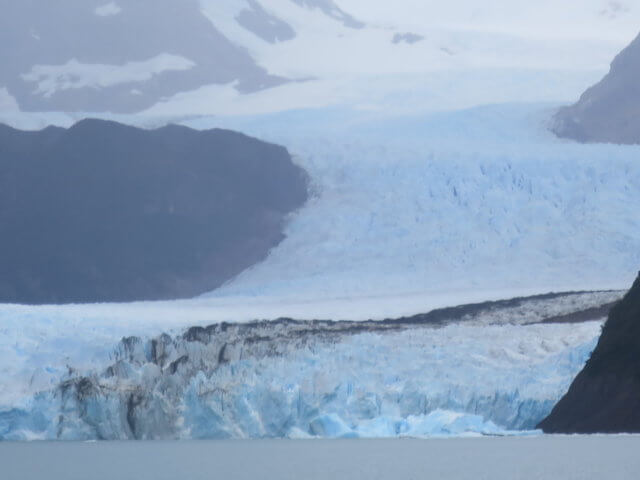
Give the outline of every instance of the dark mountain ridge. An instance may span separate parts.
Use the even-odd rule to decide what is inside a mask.
[[[612,308],[596,348],[584,368],[575,379],[566,395],[561,399],[547,418],[538,426],[548,433],[640,433],[640,274],[632,288],[621,301]]]
[[[61,303],[166,299],[193,296],[213,289],[261,259],[282,240],[286,216],[307,201],[306,173],[294,164],[286,149],[233,132],[222,130],[197,131],[174,125],[154,130],[145,130],[101,120],[84,120],[67,129],[51,127],[38,132],[24,132],[0,125],[0,265],[0,302],[23,303]]]
[[[555,116],[552,130],[559,136],[573,139],[582,142],[593,142],[627,144],[640,144],[640,84],[637,79],[640,78],[640,36],[639,36],[613,60],[609,73],[597,84],[585,91],[576,104],[560,109]]]

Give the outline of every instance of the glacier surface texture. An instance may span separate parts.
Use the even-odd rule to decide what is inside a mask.
[[[260,328],[241,323],[281,317],[359,320],[393,318],[451,305],[553,291],[614,289],[626,287],[640,263],[640,225],[635,206],[640,204],[638,146],[580,145],[559,140],[545,130],[545,122],[555,105],[505,105],[400,117],[341,109],[324,109],[245,117],[206,117],[184,121],[197,129],[218,126],[236,129],[287,146],[310,175],[316,196],[290,219],[285,239],[266,259],[209,296],[178,302],[47,307],[0,305],[0,435],[4,438],[207,438],[424,435],[503,432],[530,429],[548,413],[587,359],[599,332],[599,323],[529,325],[564,312],[557,300],[496,317],[478,327],[468,322],[432,327],[313,334],[313,323],[306,325],[304,335],[277,337],[278,328],[289,332],[292,327],[275,323]],[[227,332],[191,339],[186,328],[239,321]],[[593,294],[598,299],[570,307],[575,311],[612,302],[611,294]]]
[[[640,220],[635,206],[640,204],[640,146],[584,145],[559,140],[545,128],[554,105],[530,105],[506,104],[453,112],[396,117],[336,110],[289,112],[271,116],[234,119],[198,119],[187,123],[194,126],[228,126],[287,146],[311,177],[317,196],[291,220],[285,241],[263,262],[245,272],[215,293],[213,297],[246,296],[292,297],[304,299],[400,295],[415,292],[427,293],[484,291],[487,299],[495,292],[520,289],[519,293],[629,287],[640,265]]]
[[[0,409],[0,438],[7,440],[52,439],[79,440],[102,439],[375,437],[461,435],[494,435],[526,433],[546,416],[590,355],[600,330],[601,319],[577,323],[564,323],[582,316],[600,317],[600,310],[621,296],[619,291],[548,296],[459,307],[395,320],[355,322],[277,320],[193,327],[174,335],[164,334],[150,338],[125,337],[91,369],[60,364],[49,358],[50,388],[40,389]]]

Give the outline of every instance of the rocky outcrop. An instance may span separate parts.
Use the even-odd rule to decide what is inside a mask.
[[[285,217],[307,200],[306,172],[294,165],[286,149],[233,132],[221,130],[197,131],[175,125],[149,131],[100,120],[84,120],[67,130],[51,127],[39,132],[24,132],[0,126],[0,272],[0,303],[50,303],[124,301],[189,297],[211,290],[266,256],[269,250],[282,240]]]
[[[555,407],[550,415],[538,426],[546,432],[553,433],[621,433],[640,432],[640,275],[626,296],[611,311],[596,348],[587,364],[573,382],[568,392]]]
[[[560,109],[554,119],[552,130],[559,136],[569,138],[583,142],[593,142],[627,144],[640,144],[640,84],[637,80],[640,76],[640,35],[614,59],[609,73],[597,84],[586,91],[575,105]]]

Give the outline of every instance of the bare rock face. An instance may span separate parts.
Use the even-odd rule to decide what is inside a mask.
[[[562,109],[555,116],[552,130],[559,136],[573,139],[582,142],[593,142],[627,144],[640,144],[640,81],[640,35],[613,60],[610,71],[599,83],[587,90],[576,104]]]
[[[538,427],[549,433],[640,433],[640,275],[626,296],[612,309],[597,346],[587,364],[573,382],[568,392],[555,407],[552,412]]]
[[[145,300],[187,297],[210,291],[264,257],[282,240],[285,217],[307,200],[307,180],[305,172],[293,163],[286,149],[233,132],[221,130],[197,131],[175,125],[149,131],[100,120],[83,120],[67,130],[53,127],[37,132],[23,132],[0,125],[0,238],[0,302],[30,304]]]

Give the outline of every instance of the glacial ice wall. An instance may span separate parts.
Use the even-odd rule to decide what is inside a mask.
[[[0,410],[0,439],[96,439],[374,437],[520,433],[532,429],[550,411],[589,356],[599,333],[601,321],[541,324],[537,315],[519,314],[522,304],[510,309],[491,307],[479,315],[466,313],[455,321],[429,316],[381,322],[346,322],[281,320],[193,327],[174,337],[166,334],[151,338],[126,337],[116,346],[109,364],[100,369],[70,370],[55,388],[40,392],[13,408]],[[541,311],[549,310],[549,301],[545,301]]]

